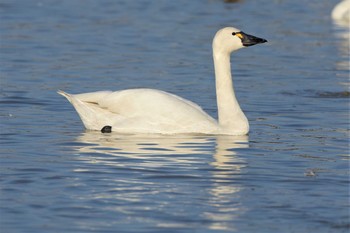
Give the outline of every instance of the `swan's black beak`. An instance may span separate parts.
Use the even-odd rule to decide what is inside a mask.
[[[266,41],[268,40],[261,38],[250,35],[247,34],[243,32],[239,32],[235,34],[241,39],[243,45],[247,47],[250,46],[257,44],[268,42]]]

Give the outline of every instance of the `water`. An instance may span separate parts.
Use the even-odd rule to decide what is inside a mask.
[[[346,28],[331,21],[330,12],[337,1],[282,0],[278,1],[243,1],[228,3],[219,0],[211,1],[67,1],[44,0],[38,1],[3,0],[0,4],[1,50],[1,100],[0,121],[1,125],[0,232],[266,232],[348,232],[350,226],[349,199],[349,51]],[[110,89],[115,90],[140,87],[150,87],[172,92],[200,104],[210,115],[217,117],[211,51],[211,40],[217,29],[228,25],[240,28],[244,31],[267,39],[270,43],[241,50],[232,56],[234,80],[238,98],[251,124],[251,135],[238,137],[191,135],[119,135],[85,131],[77,115],[69,103],[55,92],[60,89],[73,93]]]

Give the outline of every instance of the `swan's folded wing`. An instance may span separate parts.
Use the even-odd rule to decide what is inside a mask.
[[[119,114],[125,117],[137,117],[150,120],[151,118],[155,122],[164,121],[177,123],[179,122],[191,124],[200,121],[208,121],[216,122],[196,104],[190,101],[169,93],[162,91],[151,89],[130,89],[111,93],[97,103],[102,108],[107,109],[111,112]]]
[[[118,91],[113,93],[107,92],[98,92],[75,95],[71,95],[63,92],[58,93],[64,96],[72,103],[87,129],[99,130],[106,125],[112,126],[114,131],[124,133],[179,133],[214,132],[217,128],[217,122],[202,110],[199,106],[192,102],[172,94],[161,91],[150,89],[132,89],[130,90]]]
[[[74,97],[84,102],[95,103],[97,103],[108,95],[112,93],[112,91],[98,91],[96,92],[85,93],[79,94],[75,94]]]

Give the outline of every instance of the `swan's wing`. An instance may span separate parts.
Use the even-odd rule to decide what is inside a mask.
[[[116,121],[112,124],[115,131],[130,133],[131,132],[156,133],[183,133],[214,132],[218,127],[217,121],[206,113],[196,104],[180,97],[166,92],[152,89],[131,89],[111,93],[100,100],[97,104],[102,108],[120,116],[121,121]]]
[[[162,91],[151,89],[130,89],[128,90],[118,91],[107,95],[98,102],[98,105],[103,108],[107,109],[112,112],[126,116],[134,117],[137,116],[158,119],[172,119],[176,121],[180,119],[183,120],[199,120],[203,119],[207,120],[212,118],[202,110],[202,108],[196,104],[173,94]]]
[[[112,91],[96,91],[98,92],[94,92],[78,94],[74,95],[75,97],[76,98],[84,102],[94,103],[98,103],[101,100],[108,95],[112,93]]]
[[[207,114],[196,104],[180,97],[166,92],[150,89],[130,89],[121,91],[113,92],[105,91],[72,95],[62,92],[58,92],[67,98],[73,105],[80,116],[86,128],[96,130],[101,130],[104,126],[108,125],[112,126],[114,131],[129,133],[139,132],[150,133],[161,133],[205,132],[214,131],[217,127],[217,122]]]

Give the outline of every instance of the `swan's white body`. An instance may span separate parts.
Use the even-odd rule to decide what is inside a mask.
[[[218,31],[213,41],[213,53],[215,69],[219,122],[214,119],[202,110],[200,106],[190,101],[169,93],[158,90],[150,89],[132,89],[113,92],[109,91],[103,91],[73,95],[60,91],[58,93],[66,97],[72,104],[80,116],[86,128],[92,130],[100,130],[105,126],[112,126],[112,131],[122,133],[156,133],[167,134],[190,133],[213,134],[246,135],[249,130],[249,124],[236,99],[232,83],[230,64],[230,53],[243,47],[241,37],[234,36],[231,34],[240,31],[234,28],[225,28]]]
[[[350,0],[344,0],[340,2],[339,2],[334,8],[332,12],[332,18],[337,21],[344,22],[342,23],[347,23],[347,26],[349,26],[350,20]]]
[[[115,92],[105,91],[73,95],[61,92],[58,92],[65,96],[73,105],[77,110],[86,128],[93,130],[100,130],[107,125],[112,126],[112,131],[123,133],[160,133],[165,134],[188,133],[216,133],[217,127],[217,122],[202,110],[199,106],[192,102],[172,94],[158,90],[150,89],[130,89]]]

